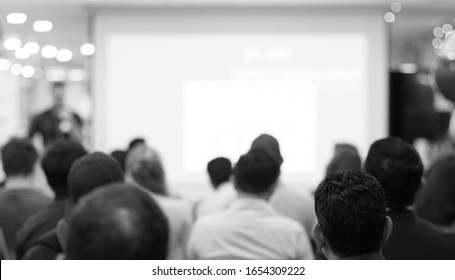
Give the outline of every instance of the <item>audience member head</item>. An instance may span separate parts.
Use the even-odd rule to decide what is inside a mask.
[[[146,142],[144,138],[134,138],[134,139],[130,141],[128,148],[128,152],[129,151],[136,147],[137,146],[142,145],[146,145]]]
[[[229,181],[230,177],[232,173],[232,166],[231,161],[227,158],[223,157],[219,157],[210,161],[207,165],[207,171],[209,175],[211,182],[215,189],[219,187],[222,183]]]
[[[112,157],[117,160],[117,161],[120,165],[123,171],[125,171],[125,164],[127,153],[127,152],[120,150],[114,150],[111,154]]]
[[[426,183],[423,189],[417,194],[415,205],[415,212],[421,217],[433,223],[446,227],[453,225],[455,225],[455,154],[451,154],[443,157],[438,160],[431,166],[426,175]]]
[[[62,82],[54,82],[52,85],[52,92],[53,96],[54,104],[55,107],[60,109],[61,108],[64,106],[64,102],[65,84]]]
[[[253,150],[258,149],[262,149],[268,153],[279,166],[283,163],[283,159],[281,155],[279,144],[277,139],[272,136],[268,134],[262,134],[259,136],[254,140],[253,141],[250,149]]]
[[[129,152],[127,156],[125,170],[126,168],[126,180],[129,182],[135,183],[147,190],[156,194],[167,195],[167,189],[165,179],[165,172],[159,155],[156,150],[150,148],[144,145],[140,145],[135,147]]]
[[[13,177],[27,177],[33,175],[35,170],[35,165],[37,161],[38,155],[36,150],[33,144],[29,139],[25,138],[13,138],[4,145],[1,151],[1,156],[3,168],[7,179]]]
[[[68,259],[79,260],[89,259],[96,260],[112,260],[116,259],[133,260],[166,260],[169,231],[167,219],[158,205],[150,195],[136,187],[123,183],[115,183],[108,186],[99,188],[80,200],[74,211],[73,217],[70,223],[66,251]]]
[[[235,186],[238,191],[243,194],[247,194],[257,196],[264,196],[267,198],[272,194],[276,182],[280,174],[280,166],[274,158],[268,152],[263,149],[258,148],[250,150],[247,154],[241,156],[236,165],[233,171]]]
[[[364,171],[373,175],[381,184],[385,191],[387,207],[394,209],[403,209],[411,205],[414,201],[415,196],[420,187],[423,173],[423,165],[419,155],[413,146],[397,138],[387,138],[376,141],[372,144],[369,150],[364,166]]]
[[[328,165],[326,169],[326,175],[336,172],[340,171],[351,170],[361,170],[361,160],[360,156],[356,147],[350,144],[336,144],[334,156]]]
[[[56,196],[56,199],[64,199],[68,197],[68,189],[67,185],[68,175],[73,162],[79,158],[87,154],[87,152],[83,146],[78,142],[70,140],[57,140],[49,145],[41,163],[42,168],[46,176],[48,183],[53,190]]]
[[[386,216],[386,212],[384,196],[384,192],[379,182],[371,175],[358,171],[343,171],[329,174],[318,187],[315,194],[315,208],[318,224],[314,226],[313,233],[316,242],[328,259],[338,259],[342,258],[353,257],[364,254],[380,253],[381,249],[381,244],[387,240],[391,232],[392,227],[392,223],[390,218]]]
[[[103,185],[115,182],[123,182],[123,173],[119,164],[113,157],[100,152],[95,152],[86,155],[78,159],[72,164],[68,177],[68,182],[69,198],[72,203],[77,203],[82,196],[86,195],[95,189]]]

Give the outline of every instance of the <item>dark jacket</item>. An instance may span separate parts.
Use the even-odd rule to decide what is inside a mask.
[[[393,229],[389,239],[383,246],[383,254],[386,259],[393,260],[451,260],[455,259],[455,235],[444,233],[430,223],[415,216],[413,212],[409,210],[392,210],[387,213],[391,218],[393,222]]]

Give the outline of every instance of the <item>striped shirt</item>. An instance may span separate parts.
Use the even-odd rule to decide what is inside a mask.
[[[50,203],[51,203],[51,200],[40,193],[29,188],[16,188],[12,189],[5,189],[0,191],[0,226],[3,230],[7,246],[10,251],[14,250],[15,246],[15,238],[16,234],[21,227],[23,223],[31,214],[35,213]]]

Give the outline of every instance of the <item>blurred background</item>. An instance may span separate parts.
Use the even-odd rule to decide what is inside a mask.
[[[115,149],[125,149],[132,138],[142,137],[162,154],[171,185],[178,189],[185,184],[195,186],[200,184],[205,165],[213,157],[227,155],[235,162],[259,133],[267,132],[276,136],[281,143],[285,160],[284,170],[295,183],[313,187],[322,176],[335,144],[342,142],[353,143],[364,156],[370,143],[380,137],[395,135],[415,144],[428,163],[442,150],[452,148],[455,121],[451,121],[455,98],[455,6],[454,0],[405,0],[401,1],[369,0],[64,0],[1,0],[0,8],[0,146],[13,136],[27,135],[33,116],[52,106],[51,87],[54,82],[65,82],[65,103],[84,120],[84,143],[89,149],[110,152]]]

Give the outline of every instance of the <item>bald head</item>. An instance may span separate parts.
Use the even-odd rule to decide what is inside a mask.
[[[136,184],[147,190],[157,194],[166,194],[165,174],[161,159],[157,151],[144,145],[140,145],[135,147],[128,153],[125,166],[126,180]]]

